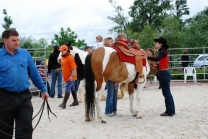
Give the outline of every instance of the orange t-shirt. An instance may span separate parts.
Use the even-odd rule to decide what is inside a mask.
[[[70,76],[71,76],[72,72],[72,70],[77,68],[77,66],[75,62],[74,57],[71,55],[69,55],[65,57],[62,57],[61,61],[62,71],[63,77],[65,82],[66,82],[68,81]],[[77,73],[76,73],[73,78],[73,80],[76,80],[77,78]]]

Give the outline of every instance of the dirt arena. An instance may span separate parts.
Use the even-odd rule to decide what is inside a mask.
[[[158,84],[150,85],[148,82],[142,93],[141,110],[142,119],[137,119],[131,116],[129,109],[129,103],[128,94],[125,94],[124,98],[118,100],[117,109],[118,107],[118,115],[113,117],[107,117],[104,115],[105,101],[101,102],[103,116],[107,119],[107,124],[102,124],[97,118],[92,122],[85,122],[84,111],[84,104],[81,102],[79,106],[69,107],[72,102],[72,96],[69,100],[66,109],[62,109],[57,106],[63,101],[57,98],[49,99],[49,103],[53,112],[57,115],[57,119],[51,114],[51,122],[49,122],[46,109],[45,110],[42,118],[38,126],[33,133],[33,139],[208,139],[208,82],[196,83],[189,82],[185,83],[181,82],[171,82],[171,91],[175,101],[176,113],[173,117],[163,117],[158,116],[165,111],[164,99],[160,89],[158,89]],[[42,103],[42,99],[34,96],[32,100],[35,114],[37,113]],[[33,123],[35,126],[37,119]]]

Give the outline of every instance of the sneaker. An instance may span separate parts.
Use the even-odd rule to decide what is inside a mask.
[[[115,112],[113,112],[113,116],[117,116],[117,113]]]
[[[111,114],[105,114],[109,117],[113,117],[113,113],[109,113]]]

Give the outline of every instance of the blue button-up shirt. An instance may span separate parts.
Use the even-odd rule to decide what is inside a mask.
[[[0,50],[0,88],[3,88],[11,92],[20,92],[25,90],[30,87],[29,76],[32,81],[34,85],[38,87],[42,92],[46,92],[46,88],[44,83],[40,75],[30,54],[27,50],[20,48],[19,48],[15,51],[14,55],[11,54],[6,51],[5,47],[2,47]]]

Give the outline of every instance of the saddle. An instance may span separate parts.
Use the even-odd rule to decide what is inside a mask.
[[[132,57],[132,56],[135,57],[135,63],[136,71],[139,72],[139,77],[142,77],[143,75],[143,64],[142,59],[145,59],[146,57],[146,52],[139,48],[141,47],[136,43],[132,44],[133,45],[129,47],[126,43],[118,40],[118,41],[114,43],[114,47],[117,47],[123,54],[127,56]]]

